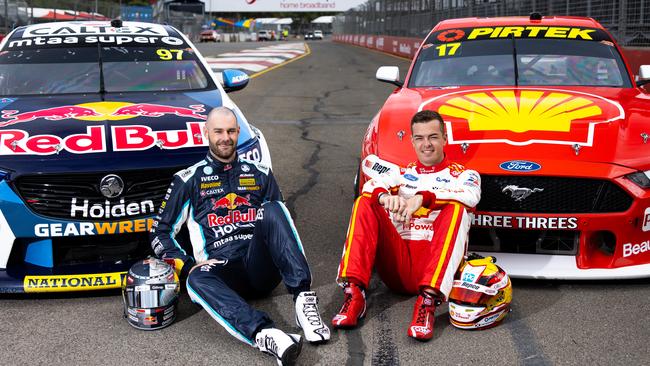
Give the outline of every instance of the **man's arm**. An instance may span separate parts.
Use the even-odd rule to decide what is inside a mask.
[[[460,203],[469,208],[475,207],[480,200],[481,194],[481,182],[480,175],[475,170],[464,170],[457,179],[453,179],[452,183],[440,189],[437,189],[433,192],[425,191],[417,193],[423,197],[422,206],[432,209],[436,209],[452,201]]]
[[[241,159],[242,162],[255,166],[257,170],[261,173],[262,182],[256,183],[264,185],[261,187],[263,190],[261,194],[263,198],[263,202],[270,201],[283,201],[283,195],[271,169],[263,163],[256,161],[244,159]]]
[[[190,199],[190,195],[189,188],[182,177],[182,173],[177,173],[174,177],[159,210],[158,214],[155,218],[149,234],[152,247],[156,256],[175,266],[175,270],[182,279],[185,272],[187,272],[194,262],[193,257],[187,254],[176,240],[175,237],[187,219],[189,213]]]
[[[362,191],[363,194],[371,195],[373,199],[379,200],[379,195],[383,193],[390,193],[399,188],[400,178],[400,168],[396,165],[385,161],[374,155],[368,155],[361,163],[363,174],[371,178],[364,184]],[[384,206],[386,206],[383,202],[379,202]],[[391,199],[389,200],[393,201],[396,199]],[[384,201],[383,196],[381,201]]]
[[[264,195],[264,201],[283,201],[283,197],[281,191],[277,182],[271,170],[269,170],[267,179],[266,189]]]
[[[362,194],[369,196],[387,210],[392,213],[394,218],[399,221],[407,221],[410,215],[407,211],[407,201],[402,197],[397,194],[400,184],[400,167],[392,163],[383,160],[374,155],[369,155],[362,162],[362,170],[364,174],[370,178],[362,188]]]

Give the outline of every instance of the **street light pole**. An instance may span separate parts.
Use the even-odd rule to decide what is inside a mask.
[[[5,0],[4,3],[4,9],[5,35],[9,33],[9,29],[8,12],[8,0]]]

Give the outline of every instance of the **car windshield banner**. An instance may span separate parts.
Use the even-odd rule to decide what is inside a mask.
[[[164,26],[155,24],[145,25],[129,25],[117,28],[109,26],[105,22],[89,23],[85,22],[80,24],[68,23],[32,25],[16,32],[6,44],[5,49],[28,48],[58,47],[62,45],[77,46],[89,46],[99,44],[120,46],[125,44],[140,45],[177,46],[188,47],[184,40],[176,33],[170,33]]]
[[[446,43],[479,40],[503,39],[512,38],[527,38],[560,39],[590,41],[594,41],[598,42],[602,41],[613,42],[608,34],[602,30],[582,27],[538,26],[497,26],[493,27],[459,28],[442,30],[432,33],[424,44],[442,44]]]

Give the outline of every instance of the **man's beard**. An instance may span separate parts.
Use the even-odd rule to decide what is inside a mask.
[[[217,144],[213,145],[211,143],[210,147],[210,150],[214,156],[227,161],[233,159],[236,152],[235,145],[234,147],[234,142],[230,139],[231,145],[228,145],[229,149],[225,150],[223,148],[219,149],[219,147]]]

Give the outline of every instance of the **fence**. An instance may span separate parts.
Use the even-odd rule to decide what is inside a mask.
[[[120,15],[120,5],[114,2],[99,0],[94,1],[80,0],[35,0],[31,1],[19,0],[0,0],[0,32],[6,33],[17,26],[42,22],[53,21],[78,20],[109,19],[114,18]]]
[[[333,25],[335,34],[358,34],[396,36],[423,38],[435,24],[444,19],[468,17],[491,17],[528,15],[532,12],[539,12],[543,15],[560,15],[592,17],[606,27],[620,44],[626,46],[650,46],[650,0],[370,0],[356,8],[336,17]]]
[[[123,5],[119,2],[99,0],[0,0],[0,32],[5,34],[17,26],[44,22],[84,20],[103,20],[121,17],[126,20],[153,21],[159,23],[166,23],[174,26],[194,41],[198,40],[204,20],[203,8],[191,9],[195,11],[183,11],[181,1],[172,4],[168,1],[158,1],[152,8],[144,7],[139,11],[133,7]]]
[[[201,30],[205,22],[204,8],[202,4],[198,7],[193,3],[188,6],[181,1],[175,2],[167,0],[159,0],[153,7],[153,18],[155,23],[164,23],[173,26],[184,34],[194,42],[199,40]]]

